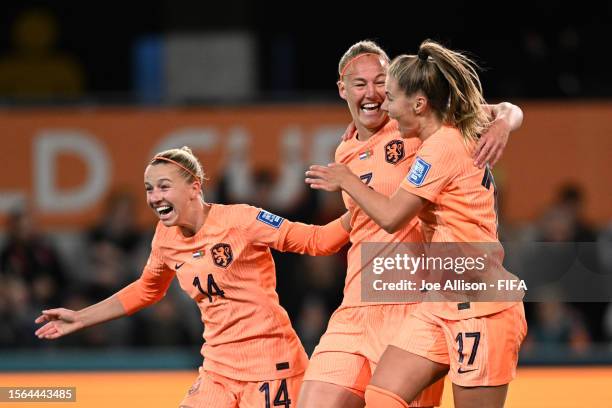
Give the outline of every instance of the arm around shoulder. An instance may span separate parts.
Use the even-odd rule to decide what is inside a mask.
[[[487,109],[494,120],[500,120],[505,121],[508,125],[510,131],[516,131],[521,127],[523,119],[523,113],[522,109],[518,106],[508,102],[502,102],[495,105],[486,105]]]

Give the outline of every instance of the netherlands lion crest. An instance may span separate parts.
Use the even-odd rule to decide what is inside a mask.
[[[225,268],[233,261],[233,256],[231,248],[229,244],[223,243],[218,243],[212,247],[211,252],[214,264],[220,267]]]
[[[403,159],[405,155],[404,148],[404,144],[402,140],[393,140],[385,145],[385,160],[389,163],[395,165]]]

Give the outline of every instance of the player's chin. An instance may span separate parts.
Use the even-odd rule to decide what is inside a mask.
[[[158,215],[159,220],[166,226],[168,227],[176,225],[177,219],[178,219],[177,215],[174,210],[170,213],[165,215]]]
[[[401,138],[405,139],[409,138],[418,137],[418,135],[415,131],[415,129],[411,128],[401,127],[403,126],[399,125],[399,131]]]
[[[374,115],[371,114],[365,115],[364,114],[360,115],[360,121],[363,126],[370,129],[381,127],[385,124],[388,119],[388,117],[384,111],[380,110]]]
[[[161,221],[164,225],[164,226],[168,227],[172,227],[178,225],[175,220],[167,219],[165,220],[161,220]]]

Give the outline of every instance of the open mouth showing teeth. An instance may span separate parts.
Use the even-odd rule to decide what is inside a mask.
[[[378,110],[379,109],[381,105],[378,103],[369,103],[361,105],[361,109],[367,112],[372,111]]]
[[[159,206],[161,207],[157,207],[156,210],[160,215],[165,215],[171,212],[173,208],[170,206]]]

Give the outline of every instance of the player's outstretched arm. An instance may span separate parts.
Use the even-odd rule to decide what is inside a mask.
[[[390,198],[375,191],[367,186],[344,165],[333,163],[327,166],[313,165],[306,173],[306,182],[311,188],[328,191],[336,191],[343,190],[352,197],[368,216],[387,232],[392,233],[400,229],[411,219],[416,215],[425,204],[426,200],[402,189],[398,189]]]
[[[114,295],[107,299],[81,310],[77,311],[61,308],[43,310],[41,315],[34,322],[40,324],[46,323],[34,332],[39,339],[56,339],[84,328],[124,316],[126,313],[121,303],[117,297]]]
[[[292,252],[314,256],[324,256],[333,254],[339,251],[343,246],[349,242],[349,233],[351,229],[350,222],[350,213],[346,212],[343,216],[325,225],[313,225],[296,222],[287,222],[286,233],[282,242],[277,249],[284,251]]]
[[[134,313],[141,309],[157,302],[164,297],[174,276],[171,270],[157,273],[146,266],[140,278],[105,300],[78,311],[61,308],[46,310],[34,321],[45,325],[36,330],[35,335],[42,339],[55,339],[85,328]]]
[[[484,108],[492,118],[492,122],[486,132],[482,134],[474,151],[473,156],[475,165],[482,169],[487,163],[493,167],[501,157],[508,141],[510,133],[517,130],[521,127],[523,119],[523,111],[517,106],[507,102],[503,102],[495,105],[485,105]]]

